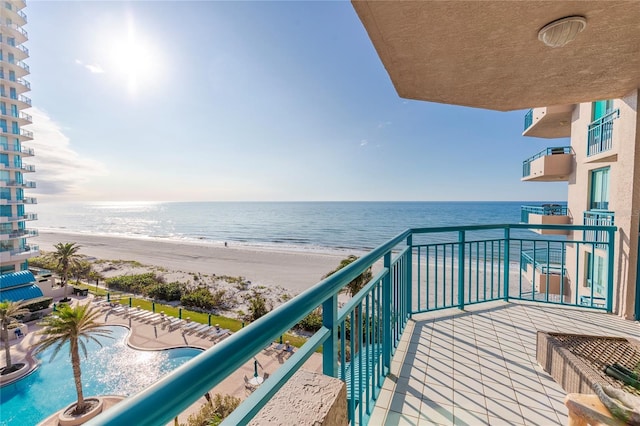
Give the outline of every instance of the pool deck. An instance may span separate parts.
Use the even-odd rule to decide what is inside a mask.
[[[130,346],[140,350],[161,350],[180,347],[193,347],[205,350],[213,346],[217,342],[199,337],[194,334],[183,333],[181,328],[173,329],[159,325],[148,324],[135,319],[129,318],[106,311],[100,318],[107,325],[116,325],[125,326],[131,330],[127,340]],[[220,394],[233,396],[244,399],[250,394],[245,388],[244,377],[251,377],[254,373],[254,362],[250,361],[229,376],[222,383],[210,390],[210,395]],[[40,337],[36,333],[40,327],[33,321],[29,326],[29,331],[24,338],[10,340],[12,363],[29,362],[31,347],[38,342]],[[291,354],[285,351],[279,351],[274,349],[264,350],[255,356],[261,367],[258,371],[261,376],[265,373],[271,375],[288,359]],[[312,371],[322,372],[322,358],[320,354],[313,354],[305,364],[303,368]],[[203,395],[199,400],[178,416],[178,422],[185,423],[189,415],[196,412],[206,401]],[[93,297],[72,297],[72,304],[84,304],[93,302]],[[5,366],[4,357],[0,358],[0,367]],[[54,424],[58,422],[53,422],[45,424]],[[174,426],[172,421],[169,425]]]

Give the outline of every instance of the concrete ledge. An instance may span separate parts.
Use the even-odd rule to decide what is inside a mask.
[[[295,424],[301,426],[336,426],[347,425],[346,385],[341,380],[317,373],[299,369],[291,378],[262,409],[249,424],[253,426],[266,425],[290,425]]]

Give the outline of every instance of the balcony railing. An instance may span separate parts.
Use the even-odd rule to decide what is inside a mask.
[[[34,181],[25,181],[21,182],[13,180],[10,180],[6,181],[1,181],[4,182],[6,186],[13,187],[32,188],[36,188],[36,182]]]
[[[583,223],[584,225],[595,226],[613,226],[615,216],[614,212],[604,211],[590,210],[584,212]],[[610,240],[607,232],[596,230],[584,230],[584,240],[590,242],[597,243],[594,247],[599,248],[605,247]]]
[[[18,95],[17,99],[22,102],[26,103],[27,104],[30,106],[32,105],[32,103],[31,99],[23,95]]]
[[[39,250],[39,247],[34,245],[29,245],[31,246],[27,246],[20,248],[16,249],[4,248],[0,247],[0,252],[4,254],[9,254],[9,256],[15,256],[23,254],[27,254],[31,252],[35,252]]]
[[[25,137],[33,139],[33,132],[24,129],[20,129],[20,135]]]
[[[412,314],[499,300],[527,300],[571,306],[581,306],[577,290],[574,297],[558,297],[547,289],[542,292],[537,289],[535,279],[546,276],[546,283],[555,272],[550,267],[552,260],[536,256],[539,250],[565,253],[568,247],[576,250],[588,243],[578,240],[551,240],[532,237],[531,229],[558,229],[606,232],[610,237],[607,244],[609,264],[613,265],[615,227],[560,225],[531,225],[516,224],[412,229],[405,231],[195,358],[143,391],[127,399],[90,421],[86,425],[121,424],[151,425],[166,424],[319,306],[323,309],[323,326],[225,420],[224,425],[246,424],[318,348],[322,347],[323,373],[330,376],[344,378],[347,384],[347,408],[350,424],[367,424],[381,389],[383,380],[390,370],[391,360],[407,322]],[[348,283],[378,262],[382,264],[373,278],[345,305],[338,310],[338,295]],[[526,281],[521,272],[526,253],[533,253],[531,260],[539,265],[541,272],[534,276],[533,283]],[[603,307],[591,303],[590,308],[611,311],[613,296],[613,268],[609,267],[606,281],[607,297]],[[569,272],[578,281],[581,271],[577,266]],[[553,257],[553,262],[564,263],[564,257]]]
[[[533,109],[530,109],[526,114],[524,118],[524,130],[526,131],[533,123]]]
[[[540,206],[530,206],[526,205],[521,207],[521,223],[529,223],[529,214],[534,214],[547,216],[554,215],[567,216],[568,214],[567,206],[563,206],[558,204],[544,204]]]
[[[563,154],[571,154],[572,152],[570,146],[566,146],[562,147],[550,147],[543,150],[534,155],[526,160],[523,161],[523,178],[528,177],[531,173],[531,163],[537,159],[550,155]]]
[[[619,108],[608,113],[599,119],[588,125],[588,135],[587,156],[595,155],[607,151],[611,150],[613,138],[613,120],[619,117],[620,113]]]
[[[17,216],[0,216],[0,222],[4,221],[6,222],[29,221],[33,220],[37,220],[37,214],[33,213],[28,213],[28,214]]]
[[[35,151],[31,148],[21,148],[17,146],[13,145],[4,144],[0,144],[0,150],[11,152],[18,152],[27,155],[33,156]]]
[[[19,230],[4,230],[0,231],[0,235],[8,235],[10,239],[20,238],[23,237],[27,237],[38,236],[38,231],[33,229],[23,229]]]

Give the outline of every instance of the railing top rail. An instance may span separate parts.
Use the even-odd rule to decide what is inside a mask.
[[[610,111],[601,117],[595,120],[589,124],[589,129],[596,127],[613,120],[613,119],[618,118],[620,114],[620,110],[619,109],[615,109]]]
[[[476,225],[454,226],[427,228],[411,228],[409,233],[422,234],[447,232],[468,231],[493,230],[504,229],[555,229],[574,230],[578,231],[583,230],[591,230],[614,231],[618,230],[616,226],[577,225],[563,225],[541,224],[498,224],[494,225]]]
[[[141,392],[125,400],[87,424],[91,425],[126,424],[149,425],[166,424],[174,418],[176,412],[181,412],[189,406],[198,398],[220,382],[228,375],[239,368],[267,345],[292,327],[311,311],[336,294],[348,283],[358,276],[397,245],[404,242],[412,231],[406,230],[357,260],[312,287],[193,359]],[[142,419],[138,414],[143,412],[147,414]],[[171,404],[165,403],[172,400]]]
[[[523,161],[523,164],[529,163],[537,159],[548,155],[559,154],[570,154],[573,152],[571,146],[562,146],[558,147],[549,147],[544,149]]]

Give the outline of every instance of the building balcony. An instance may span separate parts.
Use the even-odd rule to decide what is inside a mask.
[[[39,254],[39,247],[35,245],[30,245],[22,248],[14,249],[6,249],[0,248],[0,262],[17,262],[25,260],[31,257],[38,256]]]
[[[19,44],[12,43],[14,44],[9,44],[5,38],[4,40],[0,41],[2,45],[3,50],[9,53],[13,53],[16,60],[23,60],[29,57],[29,49],[23,45]]]
[[[525,120],[523,136],[528,136],[542,138],[562,138],[571,136],[571,128],[572,116],[574,105],[561,105],[557,106],[542,107],[530,109],[525,116]]]
[[[0,240],[11,240],[25,238],[34,237],[38,237],[38,231],[34,229],[23,229],[19,230],[12,230],[0,231]]]
[[[570,145],[563,147],[555,147],[547,148],[529,158],[523,162],[523,174],[522,181],[567,181],[573,169],[573,154]]]
[[[2,30],[7,32],[11,37],[15,38],[16,44],[21,44],[25,43],[28,39],[28,33],[20,26],[14,23],[8,24],[0,24]]]
[[[8,164],[10,165],[1,164],[0,162],[0,170],[9,170],[27,172],[35,172],[35,166],[33,165],[28,165],[24,164],[20,165],[14,165]]]
[[[14,180],[0,180],[0,187],[5,187],[26,188],[32,188],[30,189],[36,188],[36,182],[32,181],[22,181],[22,182]]]
[[[613,145],[613,140],[614,120],[619,117],[620,113],[619,109],[617,109],[608,113],[599,119],[589,124],[588,130],[587,153],[588,160],[593,161],[605,161],[610,160],[610,157],[618,154],[612,151]]]
[[[17,200],[11,199],[0,199],[0,205],[9,205],[30,204],[37,204],[37,198],[33,197],[28,197],[21,199]]]
[[[578,266],[570,269],[564,262],[565,249],[590,244],[576,239],[570,241],[524,236],[529,229],[546,226],[517,224],[410,229],[402,233],[216,345],[146,389],[102,413],[92,424],[139,424],[142,418],[149,424],[166,424],[264,349],[317,307],[323,306],[323,327],[314,334],[226,419],[224,424],[247,424],[308,359],[322,347],[323,374],[346,381],[346,407],[350,424],[398,424],[403,419],[409,424],[567,424],[567,411],[562,402],[567,392],[537,365],[536,333],[538,329],[566,332],[640,337],[635,323],[607,314],[613,307],[613,270],[607,275],[605,304],[583,304],[574,288],[555,292],[554,274],[571,278],[580,272]],[[345,304],[338,308],[338,294],[350,281],[373,266],[374,275],[369,282]],[[535,254],[531,258],[545,285],[526,281],[520,265],[526,252]],[[575,234],[594,227],[564,225]],[[542,249],[558,255],[553,259],[535,255]],[[613,260],[615,244],[607,243],[607,259]],[[613,234],[614,226],[597,229]]]
[[[8,70],[14,71],[17,78],[23,77],[29,74],[30,70],[29,66],[25,63],[19,60],[15,60],[11,61],[5,59],[0,61],[3,66],[5,74],[8,74]]]
[[[21,148],[14,145],[4,144],[0,144],[0,153],[19,153],[23,156],[33,156],[35,151],[31,148],[25,148],[23,147]]]
[[[33,213],[28,213],[23,215],[17,216],[0,216],[0,223],[8,223],[24,221],[30,221],[37,220],[37,214]]]
[[[544,204],[540,206],[521,206],[521,222],[523,223],[535,225],[543,224],[548,225],[564,225],[572,223],[566,206],[555,204]],[[534,230],[534,232],[547,235],[567,235],[568,231],[565,229],[553,230],[555,229],[541,229],[539,230]]]

